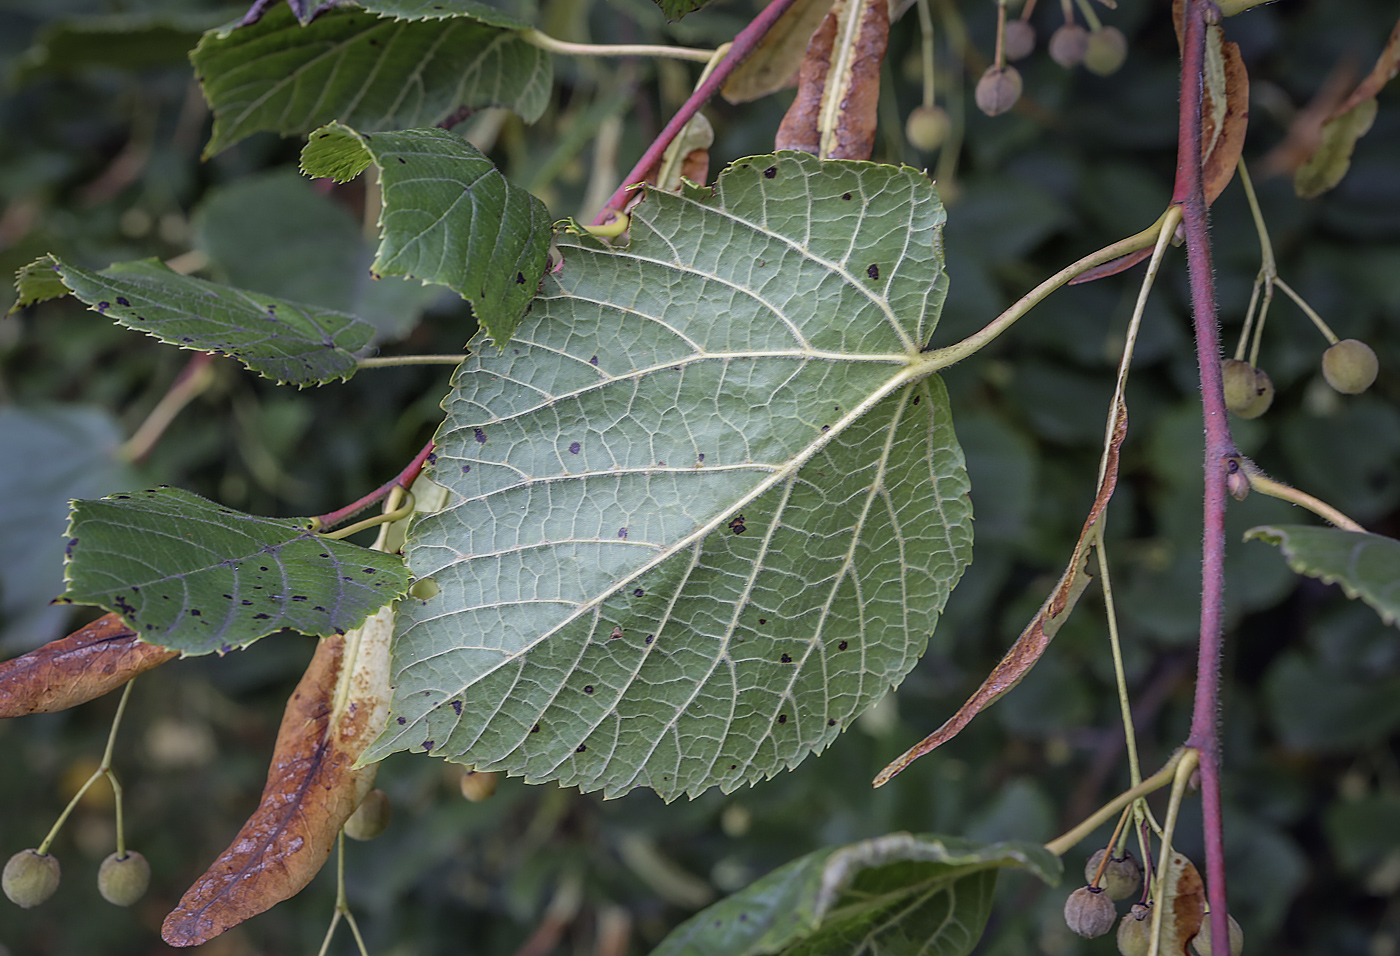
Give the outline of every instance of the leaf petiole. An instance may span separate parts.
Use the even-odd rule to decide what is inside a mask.
[[[413,494],[404,490],[402,502],[397,508],[358,522],[333,532],[324,533],[320,536],[331,539],[342,539],[364,530],[407,518],[412,515],[415,506]]]
[[[1091,814],[1069,831],[1045,844],[1045,849],[1058,856],[1062,856],[1104,823],[1136,800],[1160,789],[1172,781],[1186,754],[1195,752],[1184,748],[1177,751],[1159,771],[1139,784],[1122,793]]]
[[[714,54],[715,50],[659,45],[593,44],[577,43],[556,39],[532,28],[519,31],[517,35],[531,45],[555,54],[589,57],[654,57],[680,59],[698,62],[708,62]]]
[[[360,368],[377,368],[422,365],[453,365],[460,364],[468,353],[459,354],[430,354],[370,357],[360,359],[356,362]]]

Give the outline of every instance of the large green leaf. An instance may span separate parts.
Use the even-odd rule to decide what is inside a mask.
[[[506,106],[533,122],[546,106],[552,82],[551,55],[525,42],[515,31],[464,17],[441,20],[404,20],[350,8],[330,9],[302,27],[288,9],[278,6],[254,25],[208,33],[190,56],[216,119],[205,155],[209,157],[252,133],[271,129],[285,135],[303,135],[335,119],[366,131],[436,125],[460,107]]]
[[[1377,611],[1386,623],[1394,624],[1400,616],[1400,541],[1380,535],[1346,531],[1336,528],[1305,525],[1275,525],[1252,528],[1245,535],[1246,540],[1256,538],[1278,546],[1295,572],[1339,584],[1350,599],[1359,597]]]
[[[301,157],[304,173],[344,181],[359,174],[371,161],[378,166],[383,200],[380,244],[372,269],[377,275],[404,275],[449,286],[471,303],[481,325],[498,344],[505,345],[535,295],[546,264],[553,223],[543,202],[506,180],[485,155],[455,134],[436,128],[364,135],[334,122],[311,135]]]
[[[944,386],[921,355],[946,292],[940,233],[945,215],[930,181],[916,170],[784,154],[743,160],[723,173],[715,190],[652,194],[633,214],[630,245],[616,250],[591,240],[559,243],[564,262],[503,354],[474,355],[459,369],[438,436],[435,479],[460,496],[450,508],[415,525],[408,555],[415,575],[436,580],[439,596],[401,609],[395,656],[395,719],[368,759],[415,747],[471,765],[620,793],[645,784],[667,797],[761,780],[821,749],[908,672],[923,651],[949,593],[970,558],[971,507]]]
[[[816,956],[855,956],[862,953],[889,956],[959,956],[970,952],[980,938],[990,912],[998,869],[1026,869],[1053,885],[1061,877],[1061,861],[1043,847],[1033,843],[997,843],[982,845],[954,837],[894,833],[845,846],[824,848],[781,867],[680,925],[652,952],[652,956],[759,956],[765,954]]]
[[[306,519],[275,519],[244,514],[180,489],[162,488],[74,502],[68,532],[65,601],[96,605],[119,614],[145,641],[193,654],[225,652],[287,627],[315,637],[341,633],[361,624],[368,615],[404,594],[409,582],[404,562],[396,556],[315,535]]]
[[[119,263],[97,273],[81,269],[49,255],[25,267],[18,276],[19,306],[28,305],[68,291],[94,310],[126,327],[142,331],[182,348],[226,354],[259,373],[278,382],[305,385],[349,378],[358,366],[353,352],[369,343],[375,328],[354,316],[288,301],[179,274],[155,259]]]

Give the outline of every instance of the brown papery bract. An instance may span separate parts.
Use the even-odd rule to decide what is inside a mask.
[[[61,711],[97,698],[123,685],[136,676],[178,656],[178,652],[140,641],[134,632],[114,613],[109,613],[66,637],[53,641],[19,657],[0,663],[0,718]]]

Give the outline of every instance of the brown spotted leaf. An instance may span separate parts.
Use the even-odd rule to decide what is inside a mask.
[[[1238,45],[1223,40],[1223,31],[1217,26],[1211,26],[1207,33],[1206,62],[1202,109],[1202,182],[1207,205],[1212,204],[1229,183],[1237,168],[1242,152],[1248,125],[1249,79]]]
[[[796,0],[765,35],[758,47],[727,79],[722,89],[724,98],[734,104],[752,101],[787,87],[796,77],[811,39],[831,8],[833,0]]]
[[[1161,956],[1194,956],[1188,944],[1200,932],[1205,914],[1205,893],[1203,881],[1196,867],[1182,854],[1174,851],[1164,869],[1165,882],[1158,903],[1161,913],[1161,937],[1158,951]]]
[[[979,713],[1017,685],[1040,658],[1091,580],[1088,570],[1089,555],[1095,528],[1112,496],[1116,483],[1120,450],[1127,431],[1126,407],[1120,401],[1115,406],[1114,426],[1105,468],[1096,496],[1067,566],[1052,592],[1020,636],[973,695],[939,728],[885,767],[872,782],[875,787],[882,786],[917,759],[952,739]]]
[[[876,127],[881,65],[888,41],[889,11],[886,0],[837,0],[809,45],[799,71],[799,92],[780,126],[775,142],[777,149],[798,149],[826,159],[868,160],[872,152]]]
[[[134,677],[177,656],[178,652],[144,643],[112,612],[65,637],[53,641],[19,657],[0,663],[0,718],[61,711],[99,697],[121,686]]]
[[[286,707],[259,806],[222,855],[185,895],[163,923],[162,938],[172,946],[197,946],[298,892],[317,874],[330,855],[340,829],[372,786],[377,765],[356,769],[356,763],[370,741],[382,731],[388,715],[389,642],[393,632],[393,610],[385,607],[348,634],[324,638]]]

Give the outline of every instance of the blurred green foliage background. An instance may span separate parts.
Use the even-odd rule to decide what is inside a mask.
[[[643,953],[699,906],[816,847],[904,829],[991,839],[1050,839],[1121,788],[1127,779],[1101,600],[1091,590],[1031,677],[954,741],[876,792],[868,782],[889,759],[944,721],[1020,631],[1063,566],[1090,502],[1114,368],[1140,273],[1059,291],[990,348],[946,374],[974,488],[977,554],[922,662],[905,684],[826,752],[758,788],[665,805],[645,791],[615,801],[507,780],[492,800],[472,805],[458,795],[459,768],[400,753],[380,769],[396,815],[385,837],[349,850],[349,896],[374,954]],[[7,274],[47,251],[89,268],[143,256],[208,256],[209,275],[365,315],[379,326],[385,351],[456,351],[475,330],[469,311],[449,294],[368,283],[363,181],[325,191],[294,173],[299,143],[260,134],[201,164],[209,120],[185,56],[202,30],[239,16],[238,9],[170,0],[7,0],[0,8],[0,270]],[[117,465],[112,454],[169,388],[188,356],[112,325],[67,299],[0,319],[0,653],[15,655],[83,621],[46,604],[58,591],[65,501],[164,482],[255,513],[308,516],[342,505],[395,474],[434,430],[448,370],[394,367],[304,393],[272,386],[228,363],[141,464]],[[1400,951],[1400,634],[1329,586],[1293,577],[1272,547],[1239,539],[1253,524],[1306,518],[1258,494],[1230,510],[1229,627],[1224,722],[1227,851],[1232,904],[1253,953],[1391,956]],[[1048,1],[1033,13],[1041,47],[1024,63],[1024,107],[992,120],[971,109],[971,82],[991,52],[995,4],[939,0],[938,99],[967,122],[957,165],[904,143],[903,119],[921,98],[918,19],[911,12],[892,27],[875,159],[940,169],[951,289],[935,345],[976,330],[1032,284],[1082,254],[1149,225],[1168,200],[1175,156],[1177,54],[1166,2],[1124,0],[1101,16],[1130,37],[1128,64],[1110,79],[1057,67],[1043,49],[1062,14]],[[238,654],[173,663],[140,679],[117,748],[130,843],[152,860],[153,891],[129,912],[100,901],[94,874],[114,842],[109,793],[99,786],[56,844],[65,878],[56,898],[31,913],[0,905],[0,942],[15,956],[158,953],[162,915],[215,857],[256,803],[283,702],[313,650],[309,639],[285,634]],[[1279,394],[1263,419],[1233,422],[1241,448],[1272,474],[1319,495],[1379,533],[1400,534],[1400,106],[1391,87],[1341,186],[1313,202],[1296,199],[1288,176],[1255,176],[1283,275],[1342,335],[1366,339],[1380,355],[1381,379],[1367,395],[1341,398],[1321,382],[1322,339],[1292,303],[1276,298],[1260,357]],[[1198,599],[1200,427],[1182,260],[1171,255],[1149,306],[1129,395],[1131,431],[1107,528],[1145,767],[1155,766],[1181,741],[1189,722]],[[589,217],[694,84],[695,65],[557,59],[554,103],[536,126],[487,110],[459,127],[560,216]],[[1393,24],[1395,5],[1381,0],[1284,0],[1226,21],[1252,75],[1251,126],[1245,157],[1256,169],[1336,69],[1368,70]],[[100,756],[116,696],[65,713],[0,723],[0,853],[35,845]],[[758,9],[750,0],[725,0],[670,26],[648,0],[541,0],[533,19],[548,34],[575,41],[719,44]],[[1112,954],[1113,940],[1079,941],[1059,916],[1088,844],[1058,889],[1007,875],[980,953]],[[200,949],[218,955],[315,953],[334,904],[330,867],[303,894]],[[1260,259],[1248,208],[1236,183],[1212,210],[1225,348],[1232,350]],[[741,107],[715,102],[712,167],[771,147],[789,92]],[[1198,807],[1191,803],[1179,838],[1199,861]],[[981,63],[948,46],[951,22],[964,24]]]

